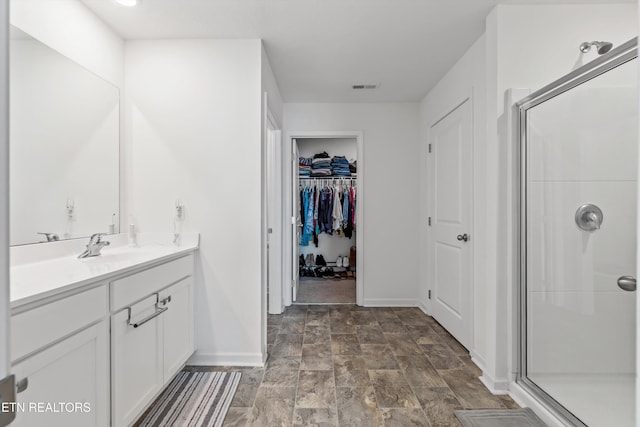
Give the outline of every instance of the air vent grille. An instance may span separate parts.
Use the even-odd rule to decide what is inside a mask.
[[[377,89],[378,85],[379,84],[355,84],[351,86],[353,90]]]

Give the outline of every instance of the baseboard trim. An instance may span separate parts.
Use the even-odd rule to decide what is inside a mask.
[[[479,378],[480,380],[491,393],[495,395],[503,395],[508,394],[509,390],[509,381],[506,379],[501,379],[497,380],[489,375],[483,369],[483,374]]]
[[[470,355],[471,359],[476,366],[478,366],[479,369],[484,372],[486,371],[486,363],[483,357],[478,354],[475,350],[470,350]]]
[[[419,305],[417,300],[413,299],[364,299],[364,307],[415,307]]]
[[[420,308],[423,312],[425,314],[429,316],[431,316],[427,307],[426,301],[420,300],[418,302],[418,308]]]
[[[196,366],[236,366],[259,367],[263,367],[266,361],[267,355],[266,353],[203,353],[197,352],[187,360],[187,365]]]

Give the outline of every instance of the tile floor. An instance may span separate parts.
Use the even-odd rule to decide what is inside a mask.
[[[519,408],[508,396],[493,396],[478,380],[480,372],[470,359],[467,350],[436,322],[417,308],[368,308],[353,306],[298,306],[290,306],[283,315],[270,315],[268,323],[269,359],[265,368],[222,368],[228,370],[240,370],[243,375],[225,422],[225,426],[427,426],[435,427],[460,426],[453,413],[455,409]]]
[[[337,278],[317,278],[301,277],[299,281],[299,286],[297,296],[297,301],[304,304],[309,303],[355,304],[356,300],[356,280],[352,278],[347,278],[343,279]]]

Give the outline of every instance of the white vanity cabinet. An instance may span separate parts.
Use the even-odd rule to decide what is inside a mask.
[[[193,289],[194,259],[199,240],[198,234],[184,235],[182,246],[172,245],[172,236],[149,235],[145,244],[135,247],[126,246],[126,235],[116,238],[102,256],[80,260],[75,256],[64,255],[72,248],[70,242],[57,242],[50,248],[12,248],[13,260],[31,260],[13,265],[11,269],[11,368],[18,384],[16,420],[11,426],[24,427],[129,427],[138,419],[194,352],[194,317]],[[60,256],[47,258],[48,250],[58,249]]]
[[[182,367],[194,350],[193,327],[193,254],[114,281],[110,283],[111,301],[111,361],[112,427],[123,427],[131,425],[143,412],[162,389]]]
[[[14,425],[18,427],[46,426],[55,427],[107,427],[109,423],[109,342],[107,284],[102,284],[87,290],[41,304],[35,304],[18,311],[12,315],[11,328],[11,348],[13,364],[12,369],[19,386],[17,395],[18,411]]]

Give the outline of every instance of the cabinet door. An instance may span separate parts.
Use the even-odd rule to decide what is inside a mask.
[[[165,306],[169,309],[163,316],[164,330],[164,381],[167,382],[182,366],[194,351],[193,328],[194,317],[193,312],[192,278],[190,277],[179,282],[164,290],[161,294],[161,300],[166,302]],[[169,303],[168,297],[171,298]]]
[[[18,411],[16,419],[12,426],[21,427],[43,426],[52,427],[107,427],[109,422],[109,395],[108,324],[106,320],[77,333],[13,366],[13,372],[16,376],[17,381],[28,381],[26,389],[18,393]]]
[[[161,388],[163,384],[162,339],[161,319],[167,312],[163,313],[136,327],[132,327],[129,323],[139,322],[156,312],[156,297],[152,296],[130,307],[131,319],[129,319],[129,310],[125,309],[115,314],[111,318],[112,366],[112,427],[122,427],[130,425],[141,413]]]

